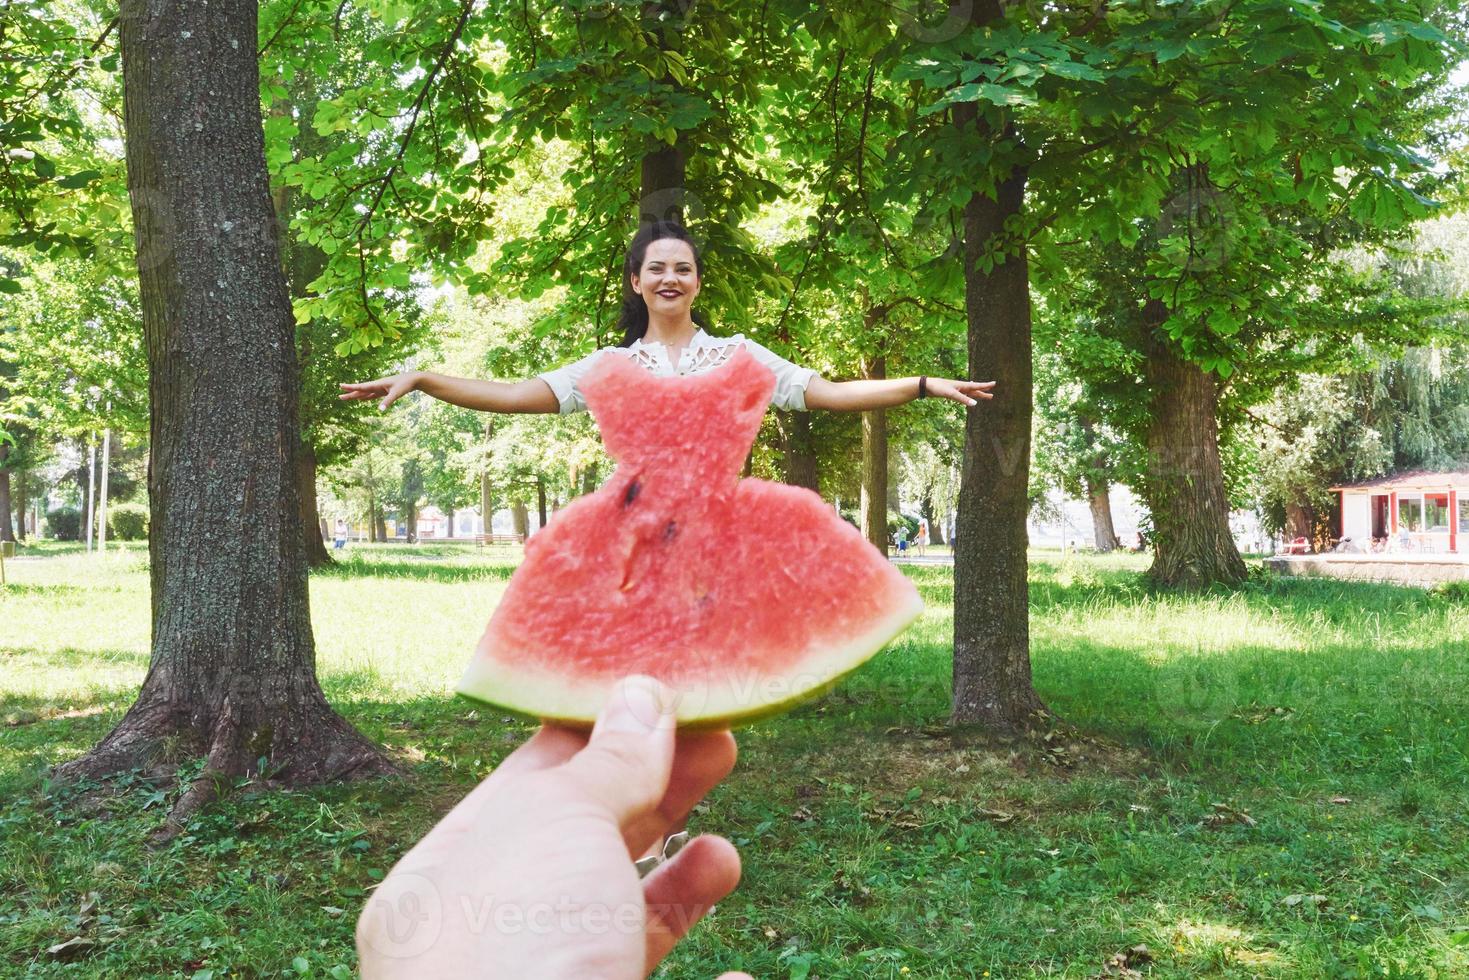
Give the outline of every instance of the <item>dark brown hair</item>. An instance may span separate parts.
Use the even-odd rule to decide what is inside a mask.
[[[646,334],[649,316],[646,302],[640,294],[631,289],[631,275],[640,273],[647,249],[652,242],[664,239],[676,239],[687,243],[693,253],[697,275],[702,281],[704,270],[698,246],[688,231],[676,222],[661,220],[644,224],[633,238],[626,253],[622,278],[624,298],[618,326],[625,334],[618,346],[628,347]],[[707,329],[710,325],[707,317],[697,310],[691,310],[691,318],[699,326]]]

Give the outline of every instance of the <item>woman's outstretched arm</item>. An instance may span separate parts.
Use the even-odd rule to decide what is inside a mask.
[[[435,398],[458,406],[481,411],[501,413],[540,413],[553,414],[559,412],[559,401],[548,383],[539,377],[517,382],[499,382],[460,378],[428,372],[411,371],[363,383],[341,383],[341,400],[360,400],[379,399],[380,409],[385,410],[397,400],[412,391],[419,390]]]
[[[919,398],[919,377],[832,382],[817,376],[812,378],[805,390],[806,408],[835,411],[865,411],[901,405]],[[925,383],[927,396],[947,398],[972,407],[980,400],[991,399],[995,381],[981,382],[928,377]]]

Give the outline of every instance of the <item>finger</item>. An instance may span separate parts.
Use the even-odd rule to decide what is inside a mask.
[[[670,861],[661,865],[644,880],[643,887],[647,911],[645,970],[651,972],[710,907],[733,891],[740,879],[740,860],[737,850],[728,840],[717,836],[705,835],[693,839]]]
[[[681,820],[733,769],[737,754],[734,736],[727,731],[678,734],[669,784],[663,797],[652,812],[631,822],[623,828],[630,856],[636,858],[644,854]]]
[[[962,393],[957,388],[952,391],[945,393],[947,398],[968,406],[972,406],[978,404],[975,400]]]
[[[555,771],[572,784],[575,791],[605,809],[623,831],[654,812],[668,789],[675,750],[675,722],[672,693],[654,678],[638,675],[625,679],[616,686],[594,725],[588,745]]]

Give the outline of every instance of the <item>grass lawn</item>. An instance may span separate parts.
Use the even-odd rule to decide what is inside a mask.
[[[724,833],[741,847],[745,881],[667,962],[662,977],[710,977],[738,967],[758,977],[1098,977],[1368,977],[1469,977],[1469,601],[1400,587],[1258,578],[1236,594],[1153,595],[1140,585],[1143,558],[1033,556],[1031,615],[1036,686],[1064,723],[1048,736],[1010,745],[954,742],[941,728],[948,706],[953,581],[949,567],[907,567],[929,605],[918,625],[824,700],[740,732],[741,763],[694,817],[691,829]],[[93,560],[56,545],[9,563],[0,604],[0,976],[189,977],[351,976],[354,917],[368,888],[415,839],[530,730],[448,694],[515,561],[515,552],[443,546],[354,548],[348,561],[311,581],[322,683],[339,710],[406,763],[412,778],[302,792],[242,795],[196,819],[187,833],[157,852],[143,845],[175,793],[135,785],[91,813],[45,782],[46,767],[82,752],[121,716],[146,671],[148,623],[146,552],[134,549]]]

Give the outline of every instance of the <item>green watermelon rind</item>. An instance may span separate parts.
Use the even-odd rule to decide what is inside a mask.
[[[923,604],[914,587],[909,598],[870,630],[844,648],[836,648],[826,656],[814,655],[802,659],[803,673],[810,673],[815,666],[825,663],[841,663],[830,676],[777,701],[751,704],[747,707],[706,715],[678,716],[677,727],[684,731],[720,730],[736,728],[781,714],[823,695],[874,657],[922,614]],[[506,684],[486,683],[482,677],[471,685],[471,678],[485,669],[480,665],[481,651],[477,653],[456,691],[459,696],[532,722],[548,722],[571,728],[591,729],[596,712],[571,712],[515,703],[513,691],[498,696],[485,688],[494,687],[506,692],[515,685],[510,671],[501,672]],[[604,702],[611,685],[603,680],[592,685],[598,707]]]

